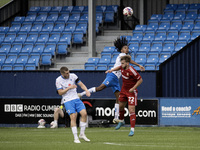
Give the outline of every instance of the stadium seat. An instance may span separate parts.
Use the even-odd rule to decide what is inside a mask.
[[[6,54],[0,54],[0,65],[1,67],[4,63],[6,59]]]
[[[64,23],[68,23],[67,22],[69,18],[69,13],[61,13],[57,20],[59,21],[63,21]]]
[[[59,42],[60,38],[60,33],[51,33],[49,36],[49,40],[47,41],[54,43],[58,44],[57,43]]]
[[[35,54],[40,55],[42,54],[44,50],[45,44],[41,43],[36,43],[34,46],[32,51],[31,54]]]
[[[172,9],[164,9],[164,14],[168,15],[169,14],[174,14],[174,10]]]
[[[49,34],[47,33],[43,33],[41,32],[38,36],[37,42],[44,43],[46,43],[47,42],[49,38]]]
[[[147,25],[136,25],[135,30],[144,31],[146,30]]]
[[[81,32],[77,32],[77,31],[73,33],[73,43],[78,44],[82,44],[83,42],[83,33]]]
[[[20,54],[15,63],[16,64],[20,65],[18,64],[20,64],[24,66],[28,61],[28,55],[26,55],[22,54],[21,56]]]
[[[196,14],[194,13],[189,13],[187,14],[185,19],[190,19],[194,20],[197,19],[197,12]],[[188,9],[188,11],[189,11],[189,10]]]
[[[105,20],[104,20],[106,23],[111,22],[113,23],[114,21],[114,11],[112,12],[106,12],[105,15]]]
[[[147,31],[149,30],[145,31],[145,35],[143,37],[143,41],[153,41],[155,37],[155,32],[153,31],[149,31],[151,30]]]
[[[19,31],[21,27],[21,23],[16,23],[12,24],[13,25],[9,28],[9,32],[15,33],[19,32]]]
[[[82,13],[83,9],[84,11],[84,6],[74,6],[71,12],[72,13]]]
[[[61,12],[62,8],[62,6],[55,6],[53,7],[52,7],[50,12],[59,13]]]
[[[151,47],[150,52],[156,52],[160,53],[162,50],[162,45],[163,41],[153,41]]]
[[[41,31],[46,32],[51,32],[52,31],[54,27],[54,23],[52,22],[44,22],[43,27]]]
[[[19,71],[25,70],[24,69],[24,65],[20,64],[14,64],[12,70]]]
[[[174,43],[176,42],[172,41],[165,41],[163,44],[163,51],[173,53],[175,48],[175,44]]]
[[[146,57],[140,57],[136,56],[135,61],[136,62],[139,64],[141,64],[143,66],[146,62]]]
[[[187,46],[187,41],[179,41],[179,39],[176,43],[175,50],[176,52],[183,48],[186,44]]]
[[[30,43],[35,44],[36,40],[37,42],[38,37],[38,33],[36,32],[30,32],[27,37],[26,42],[26,43]]]
[[[101,58],[88,58],[88,59],[87,63],[92,64],[96,66],[98,63],[100,59]]]
[[[195,3],[191,3],[193,4],[190,4],[189,9],[199,9],[200,8],[200,4],[196,3],[198,4]]]
[[[84,6],[84,10],[83,8],[82,14],[88,14],[88,6]]]
[[[13,65],[16,61],[17,59],[17,55],[14,55],[10,54],[9,56],[8,54],[4,64],[11,65]]]
[[[140,46],[138,51],[142,51],[148,53],[150,51],[150,47],[151,43],[150,41],[141,41]]]
[[[65,27],[65,23],[58,21],[59,22],[55,22],[53,30],[53,32],[57,32],[61,33],[64,29]]]
[[[5,33],[5,34],[9,31],[10,27],[0,27],[0,33]]]
[[[64,32],[61,34],[60,41],[60,42],[64,42],[65,44],[68,43],[66,44],[71,45],[72,36],[71,32]]]
[[[114,12],[117,13],[118,9],[119,6],[117,5],[112,5]]]
[[[200,30],[198,28],[197,30],[193,30],[191,33],[191,40],[193,40],[199,36],[200,34]]]
[[[105,46],[102,52],[101,51],[101,56],[107,56],[111,58],[111,57],[115,50],[115,47],[111,46],[110,47],[106,46],[106,48]]]
[[[170,56],[171,58],[171,54],[169,53],[162,53],[160,54],[159,63],[165,62],[163,61],[167,60]]]
[[[38,6],[34,6],[30,7],[29,11],[34,12],[36,12],[40,11],[40,7]]]
[[[57,53],[60,54],[67,54],[68,52],[67,47],[68,49],[68,44],[64,43],[58,43],[57,46]]]
[[[73,33],[75,31],[76,27],[76,23],[69,23],[69,21],[66,25],[65,29],[63,30],[65,31]]]
[[[27,33],[23,33],[19,32],[17,35],[16,39],[15,37],[15,42],[22,43],[22,44],[26,41],[27,35]]]
[[[144,66],[146,71],[152,71],[156,70],[156,65],[151,63],[146,63]]]
[[[9,71],[12,70],[12,65],[4,64],[3,66],[2,64],[1,70]]]
[[[87,33],[87,27],[88,27],[87,23],[78,23],[78,24],[75,31],[82,32],[85,34]]]
[[[34,22],[30,31],[33,32],[31,31],[36,32],[40,32],[42,30],[43,24],[42,22]]]
[[[27,17],[26,15],[25,22],[32,22],[36,21],[36,15],[28,15]]]
[[[16,34],[14,33],[7,33],[5,39],[4,37],[4,42],[10,43],[14,42],[15,38],[16,38]]]
[[[25,66],[25,70],[36,70],[36,66],[33,64],[26,64]]]
[[[106,71],[108,69],[108,65],[104,64],[97,64],[96,69],[97,70],[102,71]]]
[[[25,43],[24,42],[23,47],[20,54],[23,54],[28,55],[32,52],[33,48],[33,44],[29,43]]]
[[[0,54],[5,54],[6,56],[9,52],[11,48],[11,47],[10,43],[2,43],[0,46],[1,46],[0,49]]]
[[[171,40],[175,41],[178,40],[178,35],[179,37],[178,32],[177,30],[168,30],[167,40]]]
[[[149,24],[146,29],[147,30],[152,30],[156,31],[158,28],[158,24]]]
[[[136,52],[138,51],[139,47],[139,42],[135,41],[137,42],[134,42],[129,45],[129,49],[130,51],[135,53]]]
[[[0,43],[2,43],[3,42],[5,37],[5,33],[0,33]]]
[[[97,12],[96,15],[96,21],[100,23],[100,25],[103,21],[103,13],[101,12]]]
[[[22,44],[18,43],[13,43],[11,48],[9,54],[14,54],[18,55],[21,51],[22,47]]]
[[[186,41],[190,40],[191,36],[190,35],[190,30],[181,30],[179,33],[179,40],[186,40]]]
[[[178,6],[177,4],[177,9],[183,9],[187,10],[189,8],[190,4],[179,4]]]
[[[174,17],[174,14],[164,14],[161,20],[159,21],[163,20],[167,20],[171,21]]]
[[[99,5],[97,6],[96,7],[96,12],[99,12],[104,13],[106,9],[106,5]]]
[[[167,35],[166,37],[167,34],[165,30],[157,30],[155,37],[155,40],[162,40],[162,41],[166,40]]]
[[[51,63],[52,55],[50,54],[42,54],[41,57],[41,65],[51,65],[52,61]]]
[[[47,12],[47,14],[50,10],[51,12],[51,6],[44,6],[40,8],[40,11],[43,12]]]
[[[108,5],[105,10],[104,13],[110,12],[115,13],[116,9],[115,11],[113,5]]]
[[[181,15],[179,14],[184,15],[186,14],[186,10],[184,9],[179,9],[175,10],[175,15]]]
[[[14,22],[20,22],[21,23],[25,21],[25,17],[20,16],[16,16],[18,17],[15,17]]]
[[[54,56],[56,51],[56,44],[52,43],[47,43],[44,49],[44,53],[46,54],[50,54]]]
[[[167,4],[165,9],[168,10],[166,9],[171,9],[176,10],[178,5],[179,4]]]
[[[71,14],[69,18],[68,22],[75,22],[75,23],[79,21],[80,17],[80,13],[73,13],[75,14]]]
[[[34,66],[37,67],[39,66],[40,56],[41,55],[33,55],[35,54],[31,55],[30,56],[27,63],[25,66],[26,69],[26,65],[29,65],[27,64],[32,65]]]
[[[88,14],[86,13],[87,14],[83,14],[80,18],[79,22],[80,22],[88,23]]]
[[[85,63],[84,68],[85,66],[85,70],[94,70],[92,71],[96,70],[96,66],[93,64]]]
[[[111,59],[110,57],[103,57],[102,59],[101,57],[98,63],[99,64],[104,64],[108,65],[110,63]]]
[[[150,19],[152,20],[156,20],[160,21],[162,18],[162,14],[153,14]]]
[[[50,12],[47,17],[46,21],[53,21],[53,22],[57,21],[58,17],[58,13],[54,12]]]
[[[23,24],[22,22],[22,25],[20,29],[20,32],[26,32],[26,33],[30,31],[32,26],[32,23],[28,22],[24,22]]]
[[[47,18],[47,13],[39,13],[35,20],[36,21],[41,22],[45,22]]]
[[[63,6],[61,12],[62,13],[71,13],[72,9],[73,11],[73,6]]]
[[[148,63],[156,65],[157,64],[159,59],[157,58],[159,57],[154,57],[154,55],[151,56],[153,57],[148,57],[146,63]]]
[[[183,25],[181,30],[188,30],[192,31],[194,27],[194,24],[185,24]]]
[[[170,30],[175,30],[180,31],[182,27],[182,23],[180,24],[175,24],[175,23],[171,25],[169,29]]]
[[[159,24],[158,30],[163,30],[168,31],[168,29],[169,29],[171,25],[170,26],[170,21],[160,21],[160,26]]]

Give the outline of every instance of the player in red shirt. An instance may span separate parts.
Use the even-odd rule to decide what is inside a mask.
[[[131,132],[130,130],[129,136],[133,136],[134,134],[134,130],[136,119],[135,108],[137,105],[137,96],[138,92],[137,87],[143,82],[142,78],[138,72],[129,64],[131,59],[130,56],[124,56],[122,57],[121,58],[121,66],[119,66],[110,70],[106,71],[106,73],[119,70],[121,69],[122,76],[122,80],[123,82],[119,97],[119,113],[120,119],[118,124],[115,129],[118,130],[122,126],[125,124],[124,119],[124,115],[125,111],[124,109],[128,101],[128,108],[130,116]]]

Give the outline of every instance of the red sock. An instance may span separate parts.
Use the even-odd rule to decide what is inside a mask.
[[[119,118],[120,120],[124,120],[124,116],[125,110],[120,110],[119,113]]]
[[[131,113],[130,116],[130,120],[131,128],[134,128],[135,126],[136,118],[136,114],[135,113]]]

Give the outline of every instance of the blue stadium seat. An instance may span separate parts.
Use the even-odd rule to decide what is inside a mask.
[[[149,24],[146,29],[147,30],[152,30],[156,31],[158,29],[158,25],[156,24]]]
[[[188,30],[192,31],[194,27],[194,24],[185,24],[183,25],[181,30]]]
[[[84,36],[82,32],[77,32],[77,31],[73,33],[73,43],[78,44],[82,44],[83,42],[83,36]]]
[[[83,14],[80,18],[79,22],[89,23],[88,22],[88,14]]]
[[[4,37],[4,42],[11,43],[15,41],[16,35],[15,33],[7,33],[5,39]]]
[[[111,62],[109,63],[114,64],[115,64],[116,60],[118,56],[119,55],[115,55],[111,58]]]
[[[197,30],[193,30],[191,33],[191,40],[193,40],[199,36],[200,34],[200,30],[198,28]]]
[[[46,54],[50,54],[54,56],[56,51],[56,44],[51,43],[47,43],[44,49],[44,53]]]
[[[130,35],[124,35],[119,37],[122,38],[122,37],[126,38],[127,41],[130,42],[132,38],[132,36]]]
[[[2,43],[3,42],[5,37],[5,33],[1,33],[0,31],[0,43]]]
[[[143,66],[146,62],[146,57],[140,57],[136,56],[135,58],[135,62],[137,62],[137,63],[142,65]]]
[[[69,18],[68,22],[75,22],[75,23],[79,21],[80,17],[80,13],[73,13],[75,14],[71,14]]]
[[[76,27],[76,23],[69,23],[69,21],[66,25],[65,29],[63,30],[65,31],[73,33],[75,31]]]
[[[25,66],[25,70],[36,70],[36,66],[33,64],[26,64]]]
[[[171,9],[176,10],[178,5],[179,4],[167,4],[165,9]]]
[[[139,42],[135,41],[137,42],[134,42],[129,45],[129,49],[130,51],[135,53],[136,52],[138,51],[139,47]]]
[[[68,43],[66,44],[71,45],[72,35],[70,32],[63,32],[60,38],[60,42],[64,42],[65,44]]]
[[[175,42],[173,41],[165,41],[163,44],[163,51],[173,53],[175,48]]]
[[[117,5],[112,5],[114,12],[117,13],[118,9],[119,6]]]
[[[104,64],[97,64],[96,69],[97,70],[102,71],[106,71],[108,69],[108,65]]]
[[[51,32],[52,31],[54,27],[54,23],[52,22],[46,22],[48,21],[44,22],[43,27],[41,31],[46,32]]]
[[[23,47],[20,54],[23,54],[28,55],[32,52],[33,48],[33,44],[28,43],[24,43],[23,46]]]
[[[187,14],[185,19],[189,19],[196,20],[197,18],[197,14],[191,13],[189,13]]]
[[[9,31],[10,27],[0,27],[0,33],[5,33],[5,34]]]
[[[18,42],[23,44],[26,40],[27,36],[27,34],[22,32],[23,33],[19,32],[17,35],[16,40],[15,38],[15,42]]]
[[[0,54],[0,67],[3,65],[6,59],[6,54]]]
[[[142,51],[148,53],[150,50],[151,46],[151,42],[149,41],[141,41],[140,46],[138,51]]]
[[[150,63],[156,65],[158,63],[159,59],[159,58],[153,55],[150,57],[148,57],[146,63]]]
[[[103,57],[102,59],[101,57],[98,63],[99,64],[106,64],[107,65],[111,62],[111,58],[109,57]]]
[[[16,54],[17,55],[21,52],[22,48],[22,44],[18,43],[13,43],[11,48],[9,54]]]
[[[99,23],[96,23],[96,33],[99,33]]]
[[[20,65],[18,64],[20,64],[24,66],[28,61],[28,55],[21,54],[21,56],[20,54],[15,63],[16,64]]]
[[[49,36],[49,40],[47,41],[54,43],[58,44],[57,43],[59,42],[60,38],[60,33],[51,33]]]
[[[4,64],[11,65],[13,65],[16,61],[17,59],[17,55],[14,55],[10,54],[9,56],[8,54]]]
[[[72,13],[82,13],[83,9],[84,11],[84,6],[74,6],[71,12]]]
[[[42,22],[34,22],[30,31],[33,32],[31,31],[36,32],[40,32],[42,30],[43,24]]]
[[[73,11],[73,6],[63,6],[61,12],[62,13],[71,13],[72,9]]]
[[[183,20],[183,25],[194,25],[194,20],[190,19],[187,19]]]
[[[13,69],[11,70],[20,71],[24,70],[24,65],[20,64],[14,64],[13,67]]]
[[[30,7],[29,11],[34,12],[36,12],[40,11],[40,7],[38,6],[34,6]]]
[[[145,31],[145,35],[143,37],[143,41],[153,41],[155,37],[155,32],[153,31],[149,31],[151,30],[147,31],[149,30]]]
[[[163,61],[167,60],[170,56],[171,58],[171,53],[162,53],[160,54],[159,63],[165,62]]]
[[[100,59],[101,58],[88,58],[88,59],[87,63],[92,64],[96,66],[98,63]]]
[[[190,4],[179,4],[178,6],[177,4],[177,9],[183,9],[187,10],[189,8]]]
[[[53,12],[60,13],[62,9],[62,6],[55,6],[51,8],[51,12]]]
[[[103,13],[101,12],[97,12],[96,15],[96,21],[100,23],[100,25],[103,21]]]
[[[179,31],[182,27],[182,21],[178,20],[172,20],[172,23],[170,27],[170,31],[171,29],[174,30],[178,30]]]
[[[151,63],[146,63],[144,66],[146,71],[152,71],[156,70],[156,65]]]
[[[179,40],[184,40],[189,41],[191,37],[190,34],[190,30],[181,30],[179,33]]]
[[[104,12],[106,13],[109,12],[115,13],[115,11],[113,5],[108,5],[105,10]]]
[[[114,11],[112,12],[106,12],[105,15],[105,20],[104,21],[108,23],[108,22],[112,22],[113,24],[114,20]]]
[[[96,7],[96,12],[99,12],[104,13],[106,9],[106,5],[99,5],[97,6]]]
[[[67,22],[69,18],[69,15],[71,14],[67,13],[61,13],[59,17],[58,16],[58,21],[64,21],[64,23],[68,23]]]
[[[146,30],[147,25],[136,25],[135,30],[144,31]]]
[[[21,23],[16,23],[12,24],[13,25],[9,28],[9,32],[14,32],[15,33],[19,32],[19,31],[21,27]]]
[[[25,21],[25,17],[23,16],[24,17],[20,16],[16,16],[18,17],[15,17],[14,22],[20,22],[21,23]]]
[[[164,9],[164,14],[168,14],[166,15],[170,14],[174,14],[174,9]]]
[[[3,64],[5,65],[2,65],[1,70],[5,70],[8,71],[12,70],[12,65],[7,64]]]
[[[11,48],[11,47],[10,43],[2,43],[0,46],[1,46],[0,49],[0,54],[5,54],[6,56],[9,52]]]
[[[186,45],[187,45],[187,41],[181,41],[179,40],[176,42],[175,51],[179,51],[181,49]]]
[[[155,40],[162,40],[162,41],[166,40],[167,35],[166,37],[167,34],[165,30],[157,30],[155,37]]]
[[[162,18],[162,14],[153,14],[150,19],[152,20],[156,20],[160,21]]]
[[[65,27],[65,23],[58,21],[60,22],[55,22],[53,30],[53,32],[57,32],[61,33],[64,29]]]
[[[37,67],[39,66],[40,56],[41,55],[37,55],[34,54],[30,55],[30,56],[26,65],[25,64],[25,69],[27,65],[31,65]]]
[[[28,22],[24,22],[23,24],[22,22],[22,25],[20,29],[20,32],[29,32],[30,31],[32,27],[32,23]]]
[[[34,22],[36,19],[36,15],[28,15],[27,17],[26,15],[25,22]]]
[[[164,20],[170,20],[170,21],[174,18],[174,14],[164,14],[161,20],[159,21]]]
[[[44,50],[45,44],[41,43],[36,43],[34,46],[32,51],[31,54],[35,54],[40,55],[42,54]]]
[[[82,14],[88,14],[88,6],[85,6],[82,12]]]
[[[47,17],[47,13],[39,13],[35,20],[35,21],[44,22],[46,21]]]
[[[200,4],[196,3],[192,3],[194,4],[190,4],[189,9],[199,9],[200,8]]]
[[[38,37],[38,33],[36,32],[29,32],[28,37],[27,35],[26,42],[28,43],[32,43],[33,44],[37,41]]]
[[[49,38],[49,34],[47,33],[43,33],[41,32],[38,36],[37,42],[46,43],[47,42]]]
[[[47,12],[51,11],[51,6],[44,6],[40,8],[40,12]]]
[[[78,24],[75,31],[82,32],[85,34],[87,33],[87,27],[88,27],[87,23],[78,23]]]
[[[151,47],[150,52],[156,52],[160,53],[162,51],[162,47],[163,41],[153,41]]]
[[[181,14],[185,15],[186,14],[186,10],[184,9],[177,9],[176,11],[175,9],[175,14]]]
[[[64,43],[58,43],[57,46],[57,53],[60,54],[67,54],[68,52],[67,48],[68,50],[68,44]]]
[[[186,15],[184,14],[175,14],[173,20],[171,21],[176,20],[184,20]]]
[[[93,70],[93,72],[96,68],[97,67],[93,64],[87,63],[85,63],[84,68],[85,66],[85,70]]]
[[[165,20],[167,21],[160,21],[160,26],[159,24],[158,30],[164,30],[168,31],[168,29],[169,29],[171,25],[170,26],[170,21],[168,20],[169,21]]]
[[[46,21],[53,21],[53,22],[57,21],[58,17],[58,13],[54,12],[52,12],[48,14]]]
[[[42,54],[41,57],[41,65],[51,65],[52,61],[51,63],[52,55],[50,54]]]
[[[175,41],[178,40],[178,35],[179,37],[178,32],[177,30],[170,30],[168,31],[167,40],[171,40]]]

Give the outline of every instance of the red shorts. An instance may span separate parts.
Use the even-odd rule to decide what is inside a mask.
[[[129,105],[137,106],[137,93],[139,93],[135,90],[133,93],[127,92],[129,91],[125,92],[120,92],[119,99],[120,102],[128,102],[128,106]]]

